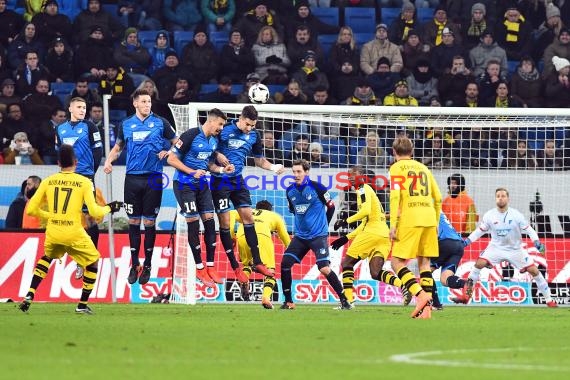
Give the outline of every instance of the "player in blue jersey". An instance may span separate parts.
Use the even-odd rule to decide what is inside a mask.
[[[223,112],[216,108],[209,111],[206,122],[201,126],[185,131],[175,143],[167,160],[169,164],[176,169],[173,180],[173,190],[181,209],[181,213],[186,219],[188,230],[188,241],[197,267],[196,276],[204,285],[214,288],[216,283],[223,283],[216,271],[214,265],[216,242],[216,232],[214,218],[214,207],[211,192],[205,176],[209,171],[229,174],[233,172],[234,166],[230,164],[224,167],[215,164],[214,159],[218,143],[215,137],[221,132],[227,118]],[[204,239],[206,250],[206,268],[202,262],[199,225],[200,217],[204,225]],[[235,262],[232,267],[241,282],[247,282],[247,278]]]
[[[140,89],[133,93],[132,98],[135,114],[126,118],[119,129],[116,142],[105,162],[104,170],[108,175],[112,170],[112,164],[119,156],[124,147],[127,152],[124,191],[125,210],[129,218],[129,236],[132,265],[128,278],[129,284],[133,284],[138,280],[140,284],[146,284],[150,277],[152,258],[156,234],[155,223],[160,208],[163,188],[162,177],[163,173],[163,159],[168,155],[168,151],[164,149],[165,139],[173,143],[177,140],[175,131],[167,120],[151,112],[151,96],[146,90]],[[141,241],[141,218],[144,224],[145,232],[144,247],[145,259],[141,269],[139,259],[139,253]]]
[[[343,287],[335,272],[331,270],[330,265],[328,247],[328,225],[334,213],[335,207],[326,188],[316,181],[312,181],[309,177],[310,164],[305,160],[295,160],[292,165],[294,183],[285,190],[289,206],[289,211],[294,214],[295,235],[284,253],[281,264],[281,276],[282,288],[285,300],[280,309],[295,309],[291,293],[292,279],[291,269],[295,263],[300,263],[307,253],[312,250],[316,258],[316,265],[339,297],[341,302],[340,309],[352,309],[352,305],[348,301],[343,292]]]
[[[56,134],[56,145],[58,149],[63,144],[67,144],[73,146],[74,153],[78,161],[76,170],[75,172],[88,178],[93,184],[93,190],[95,195],[95,189],[94,180],[95,174],[100,164],[103,153],[103,146],[99,130],[92,121],[85,120],[86,112],[86,101],[80,97],[75,97],[70,100],[69,110],[70,114],[70,119],[57,127]],[[85,215],[86,227],[87,232],[96,247],[98,242],[99,235],[99,231],[97,223],[93,218],[89,217],[86,206],[83,209]],[[84,268],[78,265],[76,271],[75,277],[78,279],[83,276]]]
[[[265,276],[274,277],[274,271],[267,269],[261,260],[252,212],[252,203],[249,191],[242,176],[242,172],[246,163],[246,159],[249,155],[253,155],[256,166],[280,174],[284,172],[283,165],[270,163],[263,155],[263,149],[259,133],[255,130],[258,114],[256,108],[251,105],[244,107],[238,119],[230,121],[223,129],[219,136],[219,141],[217,161],[222,167],[232,163],[236,169],[231,173],[212,173],[211,187],[214,203],[220,226],[220,237],[225,251],[233,267],[237,263],[233,249],[233,244],[230,231],[230,201],[238,212],[243,223],[246,240],[251,250],[255,270]]]
[[[462,238],[450,222],[444,213],[441,212],[439,221],[438,230],[439,257],[431,259],[431,265],[432,271],[441,268],[440,281],[443,286],[455,289],[461,289],[466,284],[464,280],[455,275],[464,253],[464,246]],[[436,285],[434,286],[433,299],[433,307],[438,310],[444,309],[438,297]]]

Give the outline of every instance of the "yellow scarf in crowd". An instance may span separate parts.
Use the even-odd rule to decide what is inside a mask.
[[[228,7],[228,1],[226,0],[214,0],[213,9],[215,13],[217,13],[221,10],[223,10]]]
[[[442,42],[442,34],[443,30],[445,27],[445,23],[441,23],[434,19],[434,22],[435,24],[438,28],[435,41],[435,45],[437,46],[441,44]]]
[[[408,32],[412,29],[414,29],[414,21],[413,19],[411,20],[404,20],[404,29],[402,37],[403,42],[407,37],[408,35]]]
[[[272,26],[274,22],[273,19],[272,14],[268,11],[265,17],[265,24],[269,26]],[[255,15],[255,11],[254,9],[248,12],[247,13],[247,14],[256,16]]]
[[[508,98],[506,98],[502,100],[498,97],[496,99],[495,107],[500,108],[508,108]]]
[[[506,26],[507,30],[506,38],[506,42],[511,42],[515,43],[518,42],[518,37],[520,29],[521,24],[526,20],[524,18],[521,14],[516,22],[511,22],[507,20],[504,21],[504,25]]]

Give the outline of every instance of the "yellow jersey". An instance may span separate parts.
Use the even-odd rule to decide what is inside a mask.
[[[423,227],[438,226],[439,219],[441,210],[442,198],[440,190],[430,170],[423,164],[412,159],[401,159],[393,164],[389,169],[391,190],[390,193],[390,228],[407,227]]]
[[[28,215],[34,215],[47,219],[46,230],[47,236],[63,243],[67,240],[73,241],[75,237],[86,233],[82,224],[82,209],[84,202],[87,206],[90,214],[95,218],[99,218],[110,212],[110,207],[97,205],[93,193],[93,183],[87,178],[73,172],[62,172],[51,175],[41,182],[39,188],[29,202],[27,210]],[[47,210],[43,210],[40,206],[44,197],[47,201]]]
[[[357,191],[357,213],[346,219],[349,224],[360,220],[359,226],[353,231],[346,235],[348,239],[352,240],[358,233],[366,231],[383,237],[389,237],[389,232],[384,211],[382,206],[375,192],[370,185],[366,184],[361,185]]]
[[[289,245],[291,240],[284,221],[280,215],[272,211],[260,209],[253,209],[252,212],[255,224],[255,228],[257,235],[263,235],[271,238],[273,231],[277,232],[278,236],[286,248]],[[230,226],[234,226],[236,222],[240,223],[236,235],[238,239],[245,235],[243,225],[240,216],[236,210],[230,210]],[[234,229],[231,228],[232,235],[234,235]]]

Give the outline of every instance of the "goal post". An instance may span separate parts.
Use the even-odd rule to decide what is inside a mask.
[[[255,106],[259,113],[257,128],[262,136],[267,156],[289,168],[294,156],[307,157],[311,163],[310,176],[328,187],[338,210],[348,207],[343,189],[347,184],[347,170],[356,163],[375,173],[376,189],[388,213],[389,176],[388,169],[393,160],[390,144],[397,135],[405,134],[412,138],[415,145],[414,156],[431,169],[444,196],[448,194],[448,181],[453,175],[462,174],[465,191],[474,201],[478,218],[494,206],[494,192],[497,187],[505,187],[510,191],[511,206],[522,212],[538,231],[547,248],[547,255],[540,257],[528,239],[524,239],[528,251],[545,273],[555,296],[570,278],[570,203],[563,200],[570,183],[570,109],[416,107],[283,105],[265,104]],[[189,303],[207,301],[226,302],[239,301],[231,269],[219,242],[216,255],[218,272],[227,279],[216,294],[208,294],[195,279],[195,270],[186,239],[184,218],[178,218],[173,287],[177,280],[186,294],[180,295],[173,288],[173,302]],[[474,298],[476,302],[493,304],[505,301],[496,292],[498,286],[505,287],[506,303],[530,304],[542,302],[528,274],[513,273],[508,267],[498,266],[482,273],[482,286]],[[244,177],[251,193],[253,205],[263,199],[269,200],[284,218],[290,233],[294,234],[292,217],[288,212],[284,190],[292,181],[290,169],[282,176],[248,165],[244,170]],[[296,265],[293,273],[296,302],[333,302],[335,297],[320,276],[309,254],[301,265]],[[230,119],[238,117],[245,104],[192,103],[187,105],[170,105],[174,118],[178,135],[204,121],[208,110],[219,107]],[[372,281],[366,263],[359,263],[355,271],[356,299],[361,302],[399,303],[399,292]],[[483,239],[467,249],[457,275],[466,276],[488,239]],[[338,251],[330,249],[332,269],[338,272],[345,247]],[[444,303],[457,295],[447,289],[441,289]],[[283,247],[276,244],[277,275]],[[329,231],[334,235],[333,226],[335,215]]]

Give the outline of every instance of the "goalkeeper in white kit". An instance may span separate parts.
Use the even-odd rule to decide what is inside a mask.
[[[522,273],[527,272],[533,276],[539,290],[543,295],[548,307],[557,307],[557,303],[551,297],[547,281],[540,272],[527,251],[521,248],[522,238],[522,231],[526,233],[533,242],[536,249],[541,253],[545,252],[544,245],[540,242],[536,232],[521,213],[517,210],[509,207],[509,194],[506,188],[497,188],[495,192],[496,208],[492,209],[485,213],[482,220],[477,229],[470,234],[468,238],[464,240],[464,245],[467,246],[487,233],[491,234],[491,241],[485,250],[481,253],[468,277],[464,289],[464,295],[453,300],[457,303],[467,303],[472,295],[474,286],[479,279],[481,269],[493,266],[503,261],[508,261]]]

